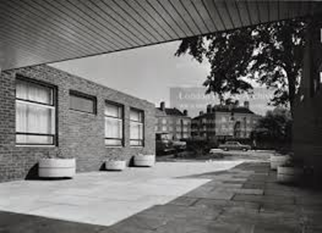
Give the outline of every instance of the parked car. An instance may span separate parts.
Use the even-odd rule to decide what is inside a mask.
[[[226,151],[231,150],[241,150],[246,151],[251,149],[251,146],[249,145],[239,143],[241,142],[235,141],[229,141],[227,142],[219,145],[219,148]]]
[[[174,149],[178,152],[186,150],[186,142],[184,141],[174,140],[173,142],[172,140],[172,145]]]
[[[174,149],[172,141],[167,133],[157,133],[156,136],[156,154],[159,155],[163,155],[170,154],[175,152],[175,147]]]

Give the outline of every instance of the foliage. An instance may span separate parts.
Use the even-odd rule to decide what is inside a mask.
[[[206,60],[210,63],[211,69],[203,85],[207,87],[206,94],[214,93],[223,101],[226,96],[236,95],[242,93],[252,93],[253,86],[252,81],[274,90],[274,96],[271,100],[270,104],[277,106],[290,106],[292,112],[295,98],[298,88],[302,70],[303,50],[305,42],[304,37],[307,24],[305,20],[301,19],[290,20],[258,25],[254,27],[246,27],[229,31],[217,33],[205,36],[199,36],[183,39],[175,55],[179,56],[187,53],[200,63]]]
[[[258,123],[252,133],[252,137],[257,140],[263,142],[277,142],[281,144],[290,144],[292,139],[292,120],[291,113],[285,108],[278,107],[271,111],[267,112],[265,117],[259,119]]]

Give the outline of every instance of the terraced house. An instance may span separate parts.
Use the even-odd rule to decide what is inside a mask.
[[[39,159],[56,154],[58,150],[66,157],[76,157],[77,171],[98,171],[106,159],[116,157],[125,159],[129,162],[132,156],[140,153],[145,154],[155,154],[155,135],[154,131],[155,115],[155,106],[147,101],[136,98],[109,88],[45,65],[8,70],[1,73],[0,84],[0,123],[2,131],[0,135],[0,181],[4,181],[25,178],[35,167]]]
[[[183,111],[183,112],[176,108],[166,108],[165,103],[166,102],[161,102],[160,107],[155,109],[156,120],[155,131],[159,134],[167,134],[170,139],[178,140],[182,139],[186,139],[190,137],[191,135],[191,119],[188,115],[187,109]]]
[[[245,101],[243,106],[239,106],[239,104],[231,105],[216,105],[214,106],[208,105],[205,114],[202,110],[198,116],[192,119],[192,137],[197,138],[201,138],[206,139],[211,141],[216,140],[225,140],[231,138],[242,139],[246,139],[250,137],[250,134],[256,125],[258,120],[260,117],[250,110],[249,102]]]

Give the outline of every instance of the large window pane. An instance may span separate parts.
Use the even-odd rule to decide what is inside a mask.
[[[106,104],[105,111],[105,115],[108,116],[119,118],[123,117],[122,116],[122,107],[120,106],[115,105],[107,103]]]
[[[70,94],[70,109],[73,110],[90,113],[96,114],[96,101],[95,97],[85,95],[77,92],[71,91]]]
[[[50,105],[53,105],[53,90],[50,88],[40,85],[20,80],[17,80],[16,85],[16,98],[29,101],[42,103]]]
[[[16,131],[19,132],[33,133],[54,134],[55,132],[55,111],[53,108],[39,105],[31,104],[24,102],[16,102]]]
[[[131,109],[130,114],[130,145],[137,146],[141,146],[143,145],[144,135],[143,113],[142,111]]]
[[[56,124],[54,100],[54,89],[49,87],[22,80],[17,80],[16,85],[16,144],[35,145],[53,145],[55,142],[55,131]]]
[[[122,138],[122,126],[123,124],[121,119],[115,119],[107,117],[105,117],[105,137],[110,138]]]
[[[123,107],[119,105],[114,104],[106,103],[104,112],[105,114],[105,145],[112,145],[121,146],[123,143]]]
[[[143,120],[143,115],[142,111],[132,109],[130,112],[130,120],[133,121],[142,122]]]
[[[33,145],[44,144],[49,145],[54,144],[54,137],[52,136],[48,136],[26,135],[21,135],[17,134],[16,137],[16,142],[19,144],[28,144]]]

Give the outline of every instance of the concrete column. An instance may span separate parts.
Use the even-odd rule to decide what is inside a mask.
[[[320,73],[322,61],[322,45],[321,40],[322,16],[316,16],[310,19],[307,31],[306,38],[306,45],[304,50],[303,71],[299,93],[296,99],[296,102],[294,114],[293,137],[293,147],[295,154],[295,159],[304,163],[304,165],[313,167],[316,172],[322,172],[322,103],[322,92],[320,80]]]

